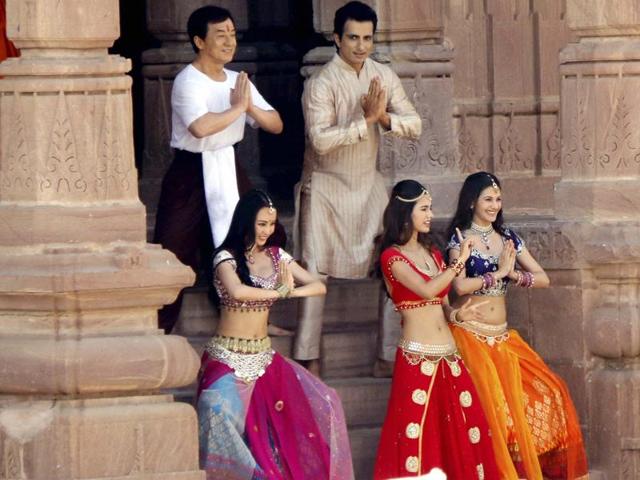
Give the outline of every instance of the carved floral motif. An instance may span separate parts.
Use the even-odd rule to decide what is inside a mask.
[[[29,191],[34,183],[34,179],[29,167],[28,150],[26,142],[25,133],[24,120],[21,103],[21,96],[16,92],[14,92],[13,99],[13,109],[9,126],[8,145],[6,163],[0,174],[0,184],[4,193],[10,196],[15,196]]]
[[[45,171],[40,182],[41,191],[53,190],[57,193],[84,194],[89,188],[80,169],[76,151],[76,144],[69,117],[67,104],[64,93],[60,92],[58,96],[58,102],[50,139],[49,152],[45,164]]]
[[[546,169],[551,169],[556,170],[560,168],[561,156],[561,136],[558,115],[556,115],[556,120],[554,128],[551,133],[547,138],[545,143],[547,148],[547,154],[545,157],[543,167]]]
[[[459,168],[462,173],[472,173],[478,170],[484,170],[484,160],[479,151],[478,145],[473,136],[471,129],[468,128],[467,123],[466,114],[461,117],[460,129],[458,133],[458,155],[457,162]]]
[[[632,137],[634,130],[631,126],[631,120],[630,109],[626,101],[625,95],[623,94],[616,98],[614,114],[605,137],[605,151],[598,158],[598,166],[605,170],[610,170],[612,166],[616,170],[624,170],[629,168],[632,162],[640,163],[640,147],[633,145]]]
[[[113,108],[113,101],[111,92],[107,91],[102,126],[98,148],[98,164],[96,174],[95,187],[97,192],[101,192],[108,198],[112,198],[120,192],[126,192],[130,190],[132,169],[123,157],[123,150],[118,133],[113,130],[118,125],[117,110]]]
[[[537,260],[545,267],[550,267],[557,268],[561,266],[570,266],[576,263],[577,257],[577,253],[569,238],[564,235],[563,232],[552,227],[544,229],[533,228],[525,226],[518,229],[525,240],[528,249]]]
[[[518,130],[514,125],[514,113],[511,112],[506,130],[504,132],[498,144],[500,152],[498,163],[500,170],[505,171],[531,170],[533,165],[531,159],[527,157],[523,150],[521,145],[522,141]]]
[[[587,124],[586,109],[586,99],[582,97],[577,98],[576,112],[571,123],[572,126],[569,135],[567,152],[563,159],[567,166],[578,166],[582,167],[593,164],[594,158],[593,147],[590,140],[592,134],[591,130]],[[580,83],[577,88],[580,92]]]

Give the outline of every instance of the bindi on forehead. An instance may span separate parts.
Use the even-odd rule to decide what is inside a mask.
[[[208,23],[208,31],[216,33],[222,33],[233,32],[235,31],[235,27],[233,23],[230,19],[228,19],[220,23]]]

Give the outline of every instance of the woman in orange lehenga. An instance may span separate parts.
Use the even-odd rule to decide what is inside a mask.
[[[460,243],[454,232],[459,228],[465,238],[473,237],[474,248],[465,263],[465,274],[454,279],[453,286],[460,297],[456,304],[489,302],[482,306],[483,322],[463,321],[452,318],[452,332],[477,389],[492,432],[493,445],[502,478],[509,479],[525,478],[530,480],[547,479],[575,479],[588,477],[588,470],[578,418],[566,385],[521,338],[516,331],[507,329],[505,296],[508,282],[523,288],[548,287],[549,280],[545,272],[530,254],[519,236],[503,225],[500,183],[493,174],[479,172],[467,177],[460,193],[457,210],[449,229],[450,241],[447,249],[452,260],[460,256]]]

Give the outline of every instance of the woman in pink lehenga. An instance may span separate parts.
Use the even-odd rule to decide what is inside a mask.
[[[221,315],[216,334],[207,345],[203,356],[199,382],[197,406],[199,420],[200,460],[209,480],[239,479],[323,479],[348,480],[353,478],[351,456],[342,406],[335,392],[294,362],[288,360],[272,350],[267,331],[268,312],[272,304],[280,298],[325,295],[325,284],[316,280],[279,247],[271,245],[269,241],[277,222],[277,214],[270,199],[264,192],[253,190],[243,196],[236,207],[228,235],[214,256],[214,285],[220,298]]]

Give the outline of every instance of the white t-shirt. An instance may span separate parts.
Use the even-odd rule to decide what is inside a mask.
[[[226,81],[216,81],[189,64],[177,75],[174,81],[171,98],[172,112],[172,126],[171,147],[197,153],[214,150],[233,145],[243,139],[245,122],[255,128],[258,126],[254,119],[244,113],[230,125],[218,133],[201,138],[194,137],[188,130],[188,126],[207,112],[220,113],[230,108],[230,91],[235,85],[238,72],[225,69]],[[272,106],[263,98],[254,85],[250,82],[252,103],[257,107],[263,110],[273,110]]]

